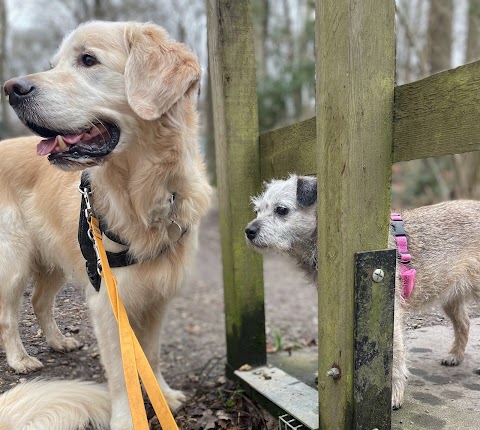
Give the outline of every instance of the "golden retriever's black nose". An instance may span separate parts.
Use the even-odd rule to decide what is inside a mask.
[[[9,102],[12,107],[17,106],[20,102],[33,95],[35,88],[32,82],[22,78],[15,78],[9,80],[5,82],[4,87],[5,94],[9,97]]]

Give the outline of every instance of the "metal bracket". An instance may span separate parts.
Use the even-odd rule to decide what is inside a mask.
[[[271,405],[274,405],[274,409],[281,411],[282,415],[287,414],[291,419],[282,423],[286,426],[279,428],[291,430],[292,429],[318,430],[319,426],[318,405],[318,391],[280,369],[275,367],[261,366],[248,371],[235,371],[235,375],[239,380],[243,386],[248,385],[250,392],[254,391],[257,394],[253,397],[265,405],[273,412]],[[293,425],[289,428],[287,424]]]
[[[383,429],[389,429],[391,425],[391,386],[393,351],[393,334],[394,312],[396,257],[396,249],[357,253],[355,257],[355,323],[354,382],[354,428],[359,430]],[[385,274],[381,279],[373,273],[379,273],[379,269]]]

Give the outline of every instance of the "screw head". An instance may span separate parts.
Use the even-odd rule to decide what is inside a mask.
[[[384,271],[381,269],[375,269],[373,272],[372,276],[372,280],[377,283],[381,282],[384,278]]]
[[[337,380],[340,375],[339,369],[335,367],[332,367],[331,369],[326,372],[326,376],[327,376],[331,377]]]

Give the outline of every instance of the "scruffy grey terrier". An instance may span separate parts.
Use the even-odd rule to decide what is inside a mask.
[[[403,212],[399,216],[403,222],[400,227],[392,226],[389,241],[389,247],[400,249],[394,228],[400,229],[408,244],[408,260],[397,264],[396,290],[395,297],[394,353],[392,383],[392,407],[397,410],[402,405],[407,373],[403,328],[404,313],[439,303],[454,325],[454,341],[449,353],[440,363],[447,366],[456,366],[462,362],[469,332],[468,302],[480,300],[480,201],[458,200],[419,208]],[[316,178],[292,175],[286,180],[273,180],[267,184],[263,193],[252,200],[257,217],[247,225],[245,232],[247,242],[260,252],[274,251],[291,256],[314,284],[317,280],[317,196]],[[409,272],[415,271],[413,289],[405,295],[406,282],[402,270]]]
[[[245,231],[247,242],[254,246],[256,250],[269,252],[274,251],[293,257],[298,265],[313,283],[317,283],[317,184],[316,177],[298,177],[293,175],[287,180],[272,180],[262,195],[252,198],[256,219],[250,222]]]

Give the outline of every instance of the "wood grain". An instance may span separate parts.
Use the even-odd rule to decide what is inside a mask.
[[[319,411],[321,429],[356,429],[354,410],[354,257],[356,252],[384,249],[387,245],[393,138],[393,112],[395,59],[394,0],[379,2],[375,0],[317,0],[316,48],[317,164],[318,173],[319,323]],[[325,376],[331,366],[340,368],[341,376],[338,380]]]
[[[254,216],[250,203],[250,196],[257,194],[260,189],[259,137],[257,109],[255,63],[251,6],[250,1],[207,0],[209,64],[211,75],[216,151],[224,284],[227,343],[227,362],[231,371],[245,364],[256,365],[266,363],[265,326],[263,280],[262,258],[246,245],[244,231],[246,225]]]

